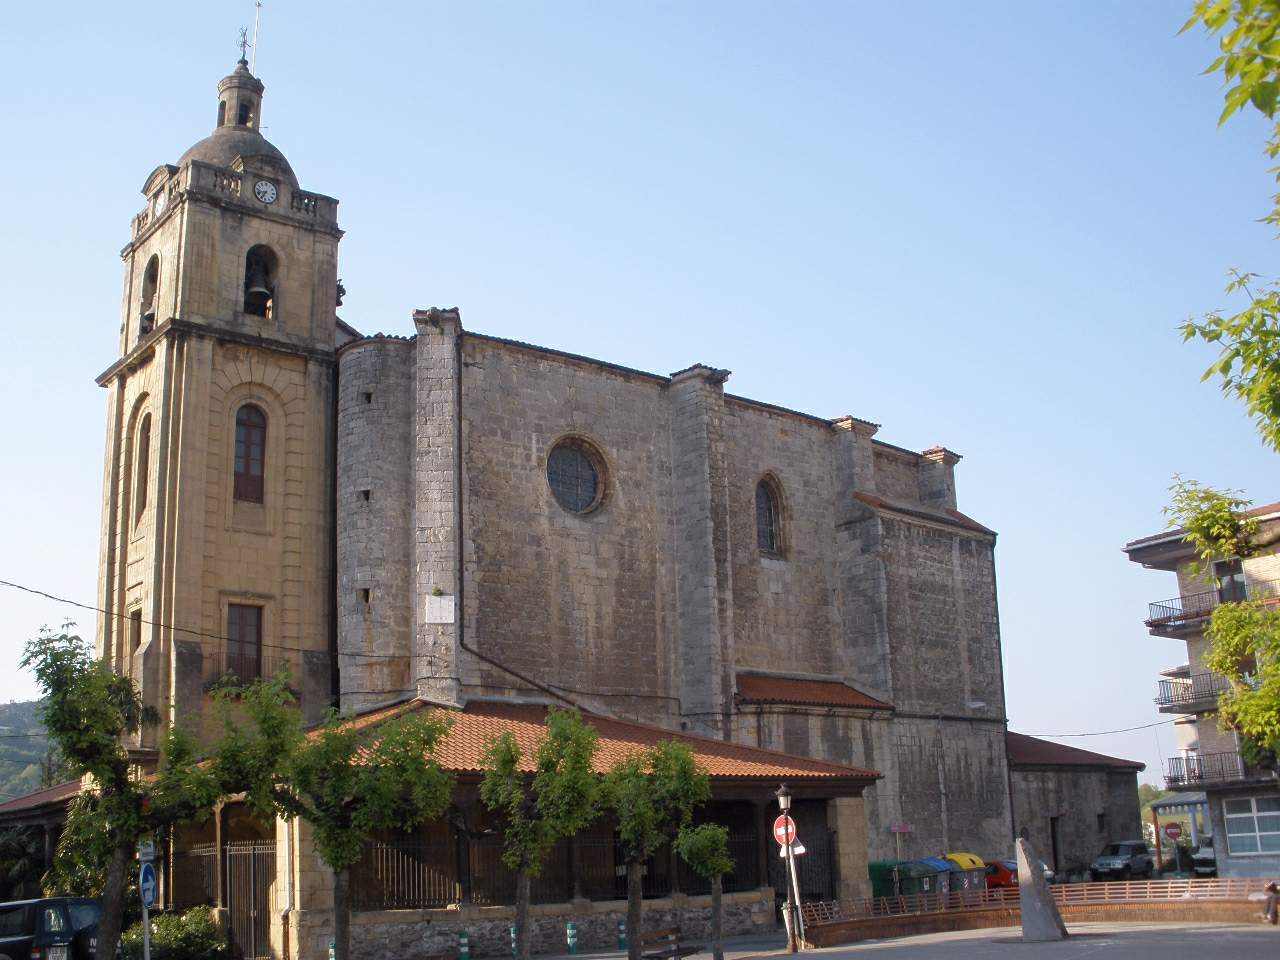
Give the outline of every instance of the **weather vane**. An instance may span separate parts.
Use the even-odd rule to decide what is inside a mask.
[[[248,33],[247,28],[240,28],[240,37],[239,44],[241,52],[240,62],[247,63],[247,51],[250,45],[248,38]]]

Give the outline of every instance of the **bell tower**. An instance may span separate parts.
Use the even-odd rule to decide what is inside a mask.
[[[121,255],[125,265],[118,359],[98,377],[109,403],[99,571],[98,653],[120,671],[133,674],[148,704],[197,732],[210,706],[209,691],[226,676],[248,679],[287,667],[306,714],[318,717],[332,700],[332,530],[337,267],[337,200],[302,188],[286,157],[260,134],[264,87],[243,59],[219,83],[214,130],[173,163],[158,166],[143,183],[144,207],[135,217]],[[156,744],[151,732],[137,746],[145,753]]]

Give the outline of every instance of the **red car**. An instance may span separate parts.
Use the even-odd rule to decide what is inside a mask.
[[[986,868],[986,885],[988,889],[995,888],[1010,887],[1014,888],[1018,887],[1017,864],[1014,860],[989,861]],[[1053,871],[1044,866],[1044,876],[1046,881],[1053,881],[1055,875]]]

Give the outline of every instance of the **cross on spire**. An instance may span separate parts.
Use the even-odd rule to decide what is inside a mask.
[[[251,45],[248,39],[248,29],[242,27],[240,30],[240,37],[239,44],[241,51],[240,63],[247,63],[247,50]]]

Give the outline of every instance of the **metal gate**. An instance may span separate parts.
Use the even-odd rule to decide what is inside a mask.
[[[836,832],[820,828],[806,828],[803,843],[806,849],[805,854],[795,857],[796,869],[801,901],[834,899],[837,879],[836,860]],[[779,857],[777,848],[770,844],[769,857],[769,880],[774,889],[780,902],[786,899],[788,885],[786,861]]]
[[[270,930],[270,892],[276,875],[276,846],[274,842],[250,841],[225,844],[228,917],[232,944],[235,955],[243,960],[270,960],[269,936]]]

